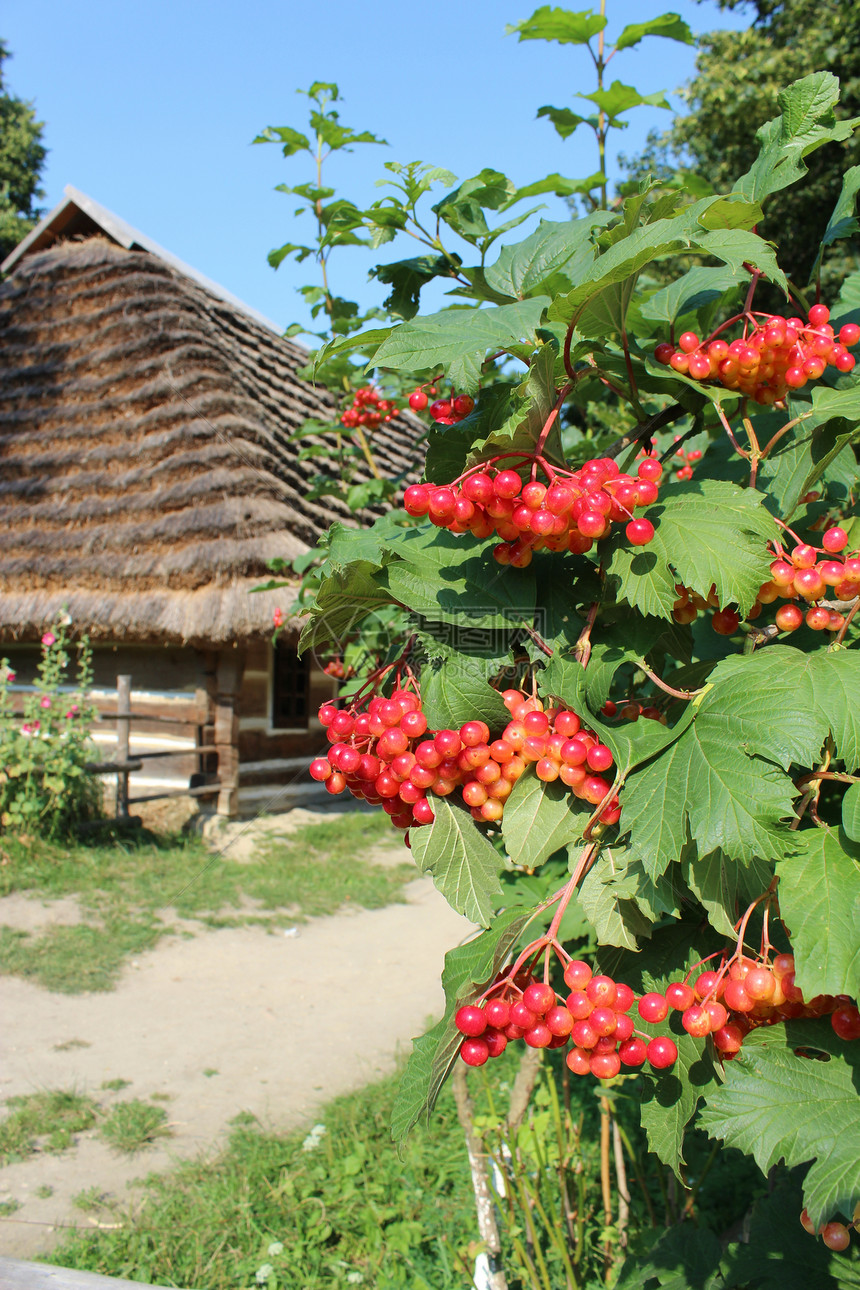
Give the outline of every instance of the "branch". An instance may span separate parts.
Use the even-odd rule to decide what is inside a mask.
[[[643,659],[636,659],[636,666],[656,685],[662,690],[669,695],[679,699],[688,700],[693,699],[704,692],[701,688],[694,691],[679,690],[667,684],[647,666]]]
[[[687,410],[677,403],[668,406],[636,426],[633,430],[621,437],[602,454],[611,458],[618,457],[627,448],[636,443],[646,439],[650,440],[653,434],[665,426],[680,419],[688,414]]]

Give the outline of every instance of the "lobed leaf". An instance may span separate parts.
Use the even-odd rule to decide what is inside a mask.
[[[455,911],[488,928],[493,917],[494,899],[503,894],[498,875],[501,865],[500,857],[465,809],[452,805],[448,798],[434,798],[435,819],[431,824],[414,830],[411,835],[413,858],[420,869],[430,874],[435,885]]]
[[[860,861],[856,847],[832,828],[822,827],[797,832],[792,854],[784,857],[777,863],[779,905],[781,917],[789,933],[796,962],[796,981],[806,998],[824,994],[860,997],[860,944],[857,933],[860,922]]]
[[[530,770],[519,779],[505,804],[502,829],[508,855],[514,863],[530,869],[536,868],[555,852],[581,836],[582,830],[590,814],[562,782],[544,783]]]
[[[446,954],[442,982],[446,997],[446,1014],[430,1031],[413,1041],[413,1050],[404,1070],[392,1112],[391,1130],[394,1141],[400,1144],[423,1115],[429,1119],[441,1088],[456,1058],[462,1038],[453,1023],[453,1017],[460,1003],[476,996],[508,961],[512,950],[531,916],[531,911],[516,906],[503,911],[494,920],[493,927]]]
[[[851,1215],[860,1184],[857,1144],[860,1140],[859,1045],[840,1042],[826,1019],[789,1021],[784,1026],[764,1027],[746,1036],[740,1056],[726,1065],[724,1086],[709,1093],[699,1122],[710,1136],[753,1156],[764,1173],[782,1159],[789,1168],[812,1162],[803,1186],[805,1205],[816,1227],[839,1212]],[[820,1050],[830,1057],[825,1062],[795,1055],[797,1048]]]

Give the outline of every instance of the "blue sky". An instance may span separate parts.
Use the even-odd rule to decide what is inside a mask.
[[[363,5],[337,0],[318,5],[276,0],[90,0],[83,8],[50,0],[4,0],[0,31],[15,56],[4,66],[10,89],[35,103],[50,151],[44,181],[47,208],[57,203],[70,182],[283,326],[309,318],[295,288],[316,278],[312,261],[271,270],[265,259],[270,248],[309,236],[311,223],[292,219],[296,200],[273,191],[276,184],[310,181],[307,157],[284,160],[274,145],[252,146],[251,139],[266,125],[305,126],[304,100],[294,92],[316,80],[337,81],[343,98],[341,120],[386,138],[391,147],[363,146],[332,164],[328,179],[340,195],[365,205],[376,199],[385,160],[422,160],[451,169],[461,180],[491,165],[522,185],[552,171],[579,177],[597,169],[593,136],[583,127],[564,143],[535,110],[544,103],[575,107],[574,94],[595,88],[587,51],[504,36],[505,25],[527,18],[537,5],[531,0],[435,0],[433,6],[392,0]],[[694,49],[676,42],[648,39],[610,63],[609,74],[647,94],[666,89],[673,107],[683,108],[674,90],[694,74]],[[332,261],[333,288],[365,305],[382,302],[386,288],[366,280],[371,264],[415,253],[415,242],[371,251],[345,251]],[[747,25],[741,13],[721,13],[712,1],[675,0],[673,6],[696,32]],[[607,0],[607,36],[665,11],[657,0]],[[616,147],[634,154],[650,128],[668,125],[670,112],[643,107],[631,113],[631,127],[615,135]],[[549,197],[546,217],[565,218],[565,205]]]

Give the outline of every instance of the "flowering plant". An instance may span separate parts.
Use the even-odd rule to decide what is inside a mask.
[[[13,707],[15,674],[8,659],[0,659],[0,830],[33,830],[54,837],[66,834],[80,821],[98,815],[100,807],[99,782],[85,768],[95,757],[88,730],[96,710],[86,697],[92,681],[91,650],[85,637],[78,642],[74,687],[67,680],[72,661],[69,633],[71,618],[63,612],[41,638],[42,655],[33,689],[24,695],[23,712]]]

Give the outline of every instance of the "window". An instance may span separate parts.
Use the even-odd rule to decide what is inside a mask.
[[[273,729],[307,729],[309,713],[309,668],[307,662],[299,656],[295,648],[278,642],[273,652],[273,659],[270,720]]]

